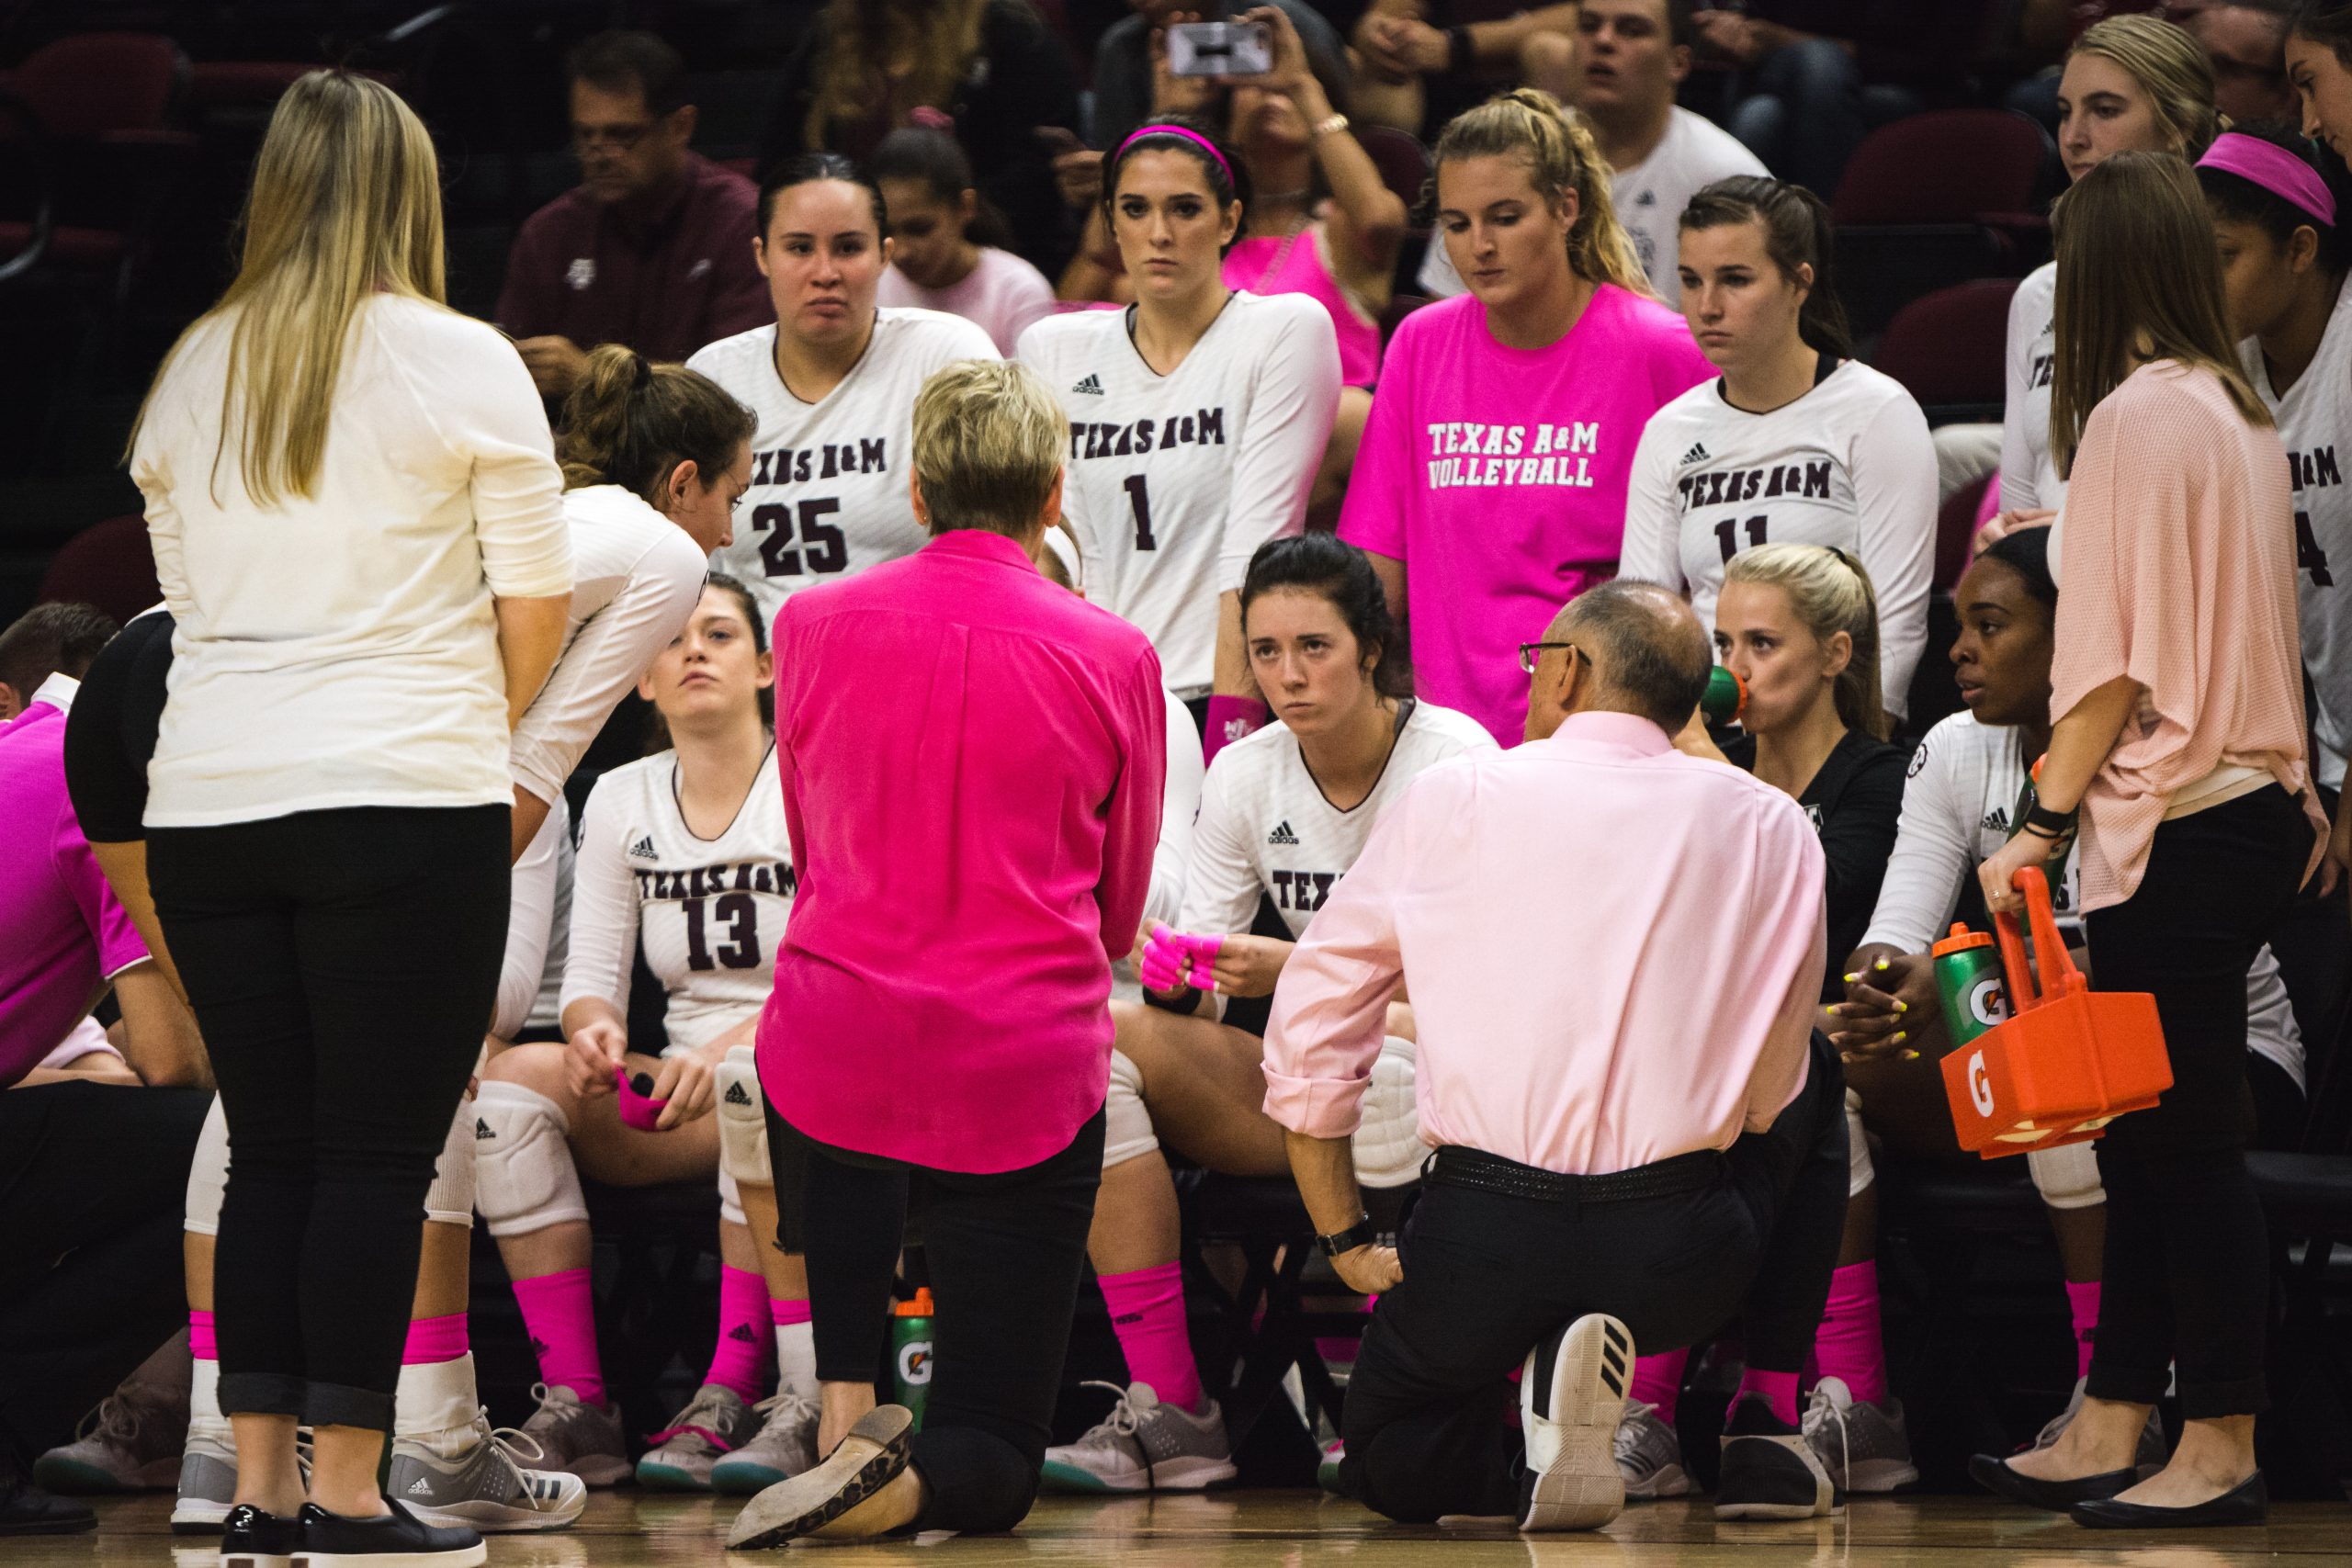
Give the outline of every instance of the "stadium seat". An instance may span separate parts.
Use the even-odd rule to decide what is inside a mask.
[[[2043,230],[2031,210],[2044,168],[2055,152],[2041,126],[2020,114],[1991,109],[1954,109],[1914,116],[1878,129],[1865,139],[1846,169],[1831,210],[1838,229],[1839,291],[1859,332],[1870,336],[1884,330],[1903,305],[1937,289],[1981,276],[2017,276]]]
[[[1991,277],[1943,288],[1906,303],[1890,321],[1873,356],[1874,367],[1902,384],[1922,407],[1932,425],[1968,420],[1998,421],[2003,407],[2007,318],[2016,281]]]
[[[1366,124],[1353,128],[1353,133],[1377,168],[1385,184],[1405,202],[1408,214],[1416,214],[1422,204],[1424,190],[1432,170],[1428,148],[1409,133],[1386,126]]]
[[[132,514],[104,520],[79,532],[57,551],[42,576],[37,601],[92,604],[119,623],[125,622],[159,603],[162,597],[143,516]]]

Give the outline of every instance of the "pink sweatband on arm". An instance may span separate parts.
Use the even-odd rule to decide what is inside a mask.
[[[1245,738],[1267,725],[1272,713],[1266,704],[1254,699],[1225,695],[1211,695],[1208,700],[1204,744],[1204,762],[1213,763],[1219,751],[1226,746]]]

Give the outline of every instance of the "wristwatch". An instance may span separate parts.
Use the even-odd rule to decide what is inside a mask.
[[[1363,1213],[1355,1224],[1342,1232],[1317,1235],[1316,1239],[1325,1256],[1333,1257],[1375,1242],[1378,1238],[1378,1232],[1368,1213]]]

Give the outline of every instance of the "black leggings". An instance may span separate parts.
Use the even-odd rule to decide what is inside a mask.
[[[980,1533],[1009,1531],[1023,1520],[1035,1498],[1084,1262],[1104,1145],[1104,1115],[1099,1109],[1064,1150],[1032,1167],[999,1174],[977,1175],[904,1166],[832,1148],[808,1138],[777,1115],[771,1101],[766,1111],[781,1208],[797,1207],[806,1253],[818,1375],[827,1382],[869,1382],[881,1359],[888,1325],[885,1314],[910,1202],[918,1208],[927,1271],[938,1309],[923,1428],[912,1439],[913,1461],[931,1494],[916,1528]],[[782,1223],[789,1247],[794,1224]]]
[[[234,1152],[216,1239],[215,1294],[223,1412],[294,1415],[307,1424],[388,1428],[418,1263],[425,1192],[493,1008],[508,919],[508,807],[450,808],[344,807],[219,827],[152,829],[147,845],[155,905],[210,1053]]]
[[[2267,1406],[2263,1371],[2270,1263],[2264,1214],[2243,1156],[2256,1122],[2247,1073],[2245,977],[2255,955],[2294,899],[2312,833],[2299,807],[2282,788],[2273,787],[2159,826],[2142,884],[2127,902],[2089,912],[2086,921],[2095,990],[2151,992],[2155,998],[2176,1081],[2155,1108],[2118,1118],[2098,1148],[2108,1199],[2100,1316],[2086,1392],[2098,1398],[2151,1404],[2163,1395],[2175,1360],[2182,1414],[2192,1420],[2258,1413]]]

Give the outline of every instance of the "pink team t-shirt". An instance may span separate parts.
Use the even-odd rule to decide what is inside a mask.
[[[85,1010],[100,982],[148,957],[146,949],[97,866],[68,799],[62,755],[66,716],[58,707],[38,702],[17,720],[0,728],[0,1089],[15,1083],[59,1045]]]
[[[1529,682],[1517,664],[1516,645],[1538,639],[1561,605],[1617,570],[1630,469],[1643,429],[1657,409],[1714,374],[1676,311],[1611,285],[1601,285],[1569,333],[1543,350],[1515,350],[1493,340],[1478,300],[1468,295],[1418,310],[1399,325],[1389,345],[1338,528],[1341,536],[1368,551],[1406,561],[1412,657],[1420,697],[1476,716],[1505,747],[1522,739]]]
[[[1036,321],[1055,312],[1056,303],[1052,286],[1036,267],[1021,257],[994,247],[981,247],[978,265],[965,278],[942,289],[924,288],[912,283],[893,265],[883,272],[877,290],[877,302],[884,307],[928,309],[964,317],[987,331],[1001,355],[1011,357],[1020,334]]]

